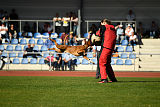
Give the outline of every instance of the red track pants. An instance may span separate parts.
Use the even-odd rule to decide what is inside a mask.
[[[115,76],[112,68],[110,63],[111,63],[112,50],[105,48],[103,48],[100,56],[99,63],[100,69],[101,79],[107,79],[107,74],[108,76],[109,77],[111,81],[115,79]]]

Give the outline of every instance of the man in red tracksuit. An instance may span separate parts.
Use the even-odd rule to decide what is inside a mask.
[[[101,35],[103,39],[102,40],[102,46],[101,53],[99,61],[100,71],[101,77],[101,81],[97,82],[100,83],[106,83],[108,82],[107,78],[107,74],[109,78],[112,82],[117,82],[117,79],[116,79],[112,68],[110,62],[111,64],[111,59],[112,53],[114,49],[116,42],[116,35],[115,28],[112,24],[111,26],[110,20],[109,22],[107,19],[105,19],[101,21],[101,26],[102,24],[100,31],[100,37]]]

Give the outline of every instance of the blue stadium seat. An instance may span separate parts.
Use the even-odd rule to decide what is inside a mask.
[[[18,39],[12,39],[11,42],[11,44],[16,45],[18,44]]]
[[[48,50],[47,46],[43,45],[42,47],[41,45],[41,51],[48,51]]]
[[[45,58],[49,56],[49,53],[44,53],[43,56]]]
[[[93,53],[91,52],[87,52],[87,57],[89,58],[93,58]]]
[[[23,38],[23,39],[20,40],[20,44],[22,45],[26,45],[27,44],[27,40]]]
[[[22,58],[23,56],[23,52],[19,52],[18,55],[19,58]]]
[[[39,48],[36,44],[33,49],[35,51],[39,51]]]
[[[120,52],[124,52],[124,48],[120,46],[118,48],[117,46],[117,51]]]
[[[26,44],[23,48],[23,51],[25,51],[28,46]]]
[[[12,45],[8,45],[6,49],[6,51],[13,51],[13,46]]]
[[[84,38],[88,39],[89,33],[85,33],[84,36]]]
[[[128,56],[127,53],[121,53],[121,54],[120,58],[124,59],[129,57]]]
[[[33,36],[32,32],[28,32],[28,37],[32,38]]]
[[[132,52],[133,50],[131,46],[127,46],[126,48],[126,52]]]
[[[61,44],[61,39],[56,39],[57,44],[61,45],[62,43]]]
[[[24,38],[22,36],[22,32],[19,32],[19,34],[18,32],[19,38]]]
[[[136,59],[136,54],[134,53],[130,53],[129,56],[130,59]]]
[[[20,64],[19,58],[14,58],[12,64]]]
[[[128,44],[128,40],[122,40],[121,45],[123,46],[127,46]]]
[[[84,65],[88,65],[89,64],[88,60],[84,59],[82,59],[82,64]]]
[[[132,65],[132,60],[128,59],[125,60],[125,65]]]
[[[123,60],[121,59],[117,59],[116,61],[116,65],[123,65]]]
[[[0,56],[7,57],[7,52],[2,52],[2,55]]]
[[[42,39],[38,39],[37,41],[37,45],[44,45],[44,41]]]
[[[28,43],[31,44],[35,44],[35,40],[34,39],[30,39]]]
[[[39,60],[39,64],[46,64],[44,62],[44,58],[42,58]]]
[[[58,38],[55,36],[59,34],[56,33],[51,33],[51,37],[54,38]]]
[[[34,33],[34,38],[41,38],[41,34],[38,32],[36,33]]]
[[[49,38],[49,33],[43,33],[43,38],[45,39]]]
[[[9,57],[12,58],[16,57],[16,53],[12,52],[13,53],[9,53]]]
[[[0,45],[0,50],[4,50],[4,45]]]
[[[37,64],[37,59],[35,58],[33,58],[30,60],[30,64]]]
[[[97,65],[97,60],[98,59],[94,58],[90,60],[94,62],[94,65]],[[91,64],[93,64],[92,62]]]
[[[21,64],[28,64],[28,59],[26,58],[24,58],[21,60]]]
[[[15,47],[15,51],[22,51],[22,46],[18,45]]]
[[[111,65],[115,65],[115,63],[114,59],[111,59]]]
[[[59,33],[59,39],[61,37],[63,33]]]

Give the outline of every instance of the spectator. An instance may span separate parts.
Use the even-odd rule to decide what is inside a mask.
[[[135,32],[135,35],[131,35],[129,39],[130,46],[131,44],[132,46],[133,51],[135,51],[134,48],[135,43],[136,45],[136,41],[137,37]]]
[[[70,18],[68,14],[69,13],[66,13],[66,17],[64,17],[62,18],[64,31],[67,35],[69,32],[69,24]]]
[[[132,10],[129,10],[127,17],[126,15],[126,20],[129,21],[135,21],[136,19],[136,17]]]
[[[19,18],[18,14],[17,14],[15,9],[12,9],[12,11],[10,15],[9,14],[10,20],[18,20]],[[18,22],[14,21],[13,21],[10,23],[14,25],[16,30],[17,30],[18,26]]]
[[[33,34],[37,32],[37,24],[34,22],[31,28],[31,31]]]
[[[127,41],[129,42],[129,41],[130,36],[134,36],[134,31],[130,24],[128,24],[128,26],[125,30],[125,39],[129,40]]]
[[[63,32],[61,37],[62,43],[63,44],[67,44],[66,43],[68,43],[68,39],[70,38],[65,36],[69,36],[64,32]],[[65,43],[64,42],[64,38],[65,39],[66,37],[66,39]]]
[[[62,64],[62,55],[60,54],[56,54],[55,60],[56,58],[55,63],[55,69],[59,71],[60,71],[60,68]]]
[[[78,35],[78,30],[77,32],[78,24],[78,18],[75,13],[74,13],[72,17],[71,16],[72,26],[74,27],[72,27],[74,35]]]
[[[151,27],[150,30],[150,38],[157,38],[159,35],[159,29],[156,23],[154,22],[156,21],[152,21]]]
[[[92,34],[96,34],[96,33],[98,30],[97,26],[94,24],[93,23],[89,30],[91,33]]]
[[[4,41],[5,40],[6,43],[8,38],[7,30],[8,32],[8,27],[4,24],[6,23],[2,23],[0,27],[0,31],[1,37]],[[2,42],[3,42],[3,41],[2,40]]]
[[[73,59],[72,54],[65,53],[63,58],[62,59],[62,69],[64,72],[64,66],[66,65],[67,67],[67,64],[70,71],[72,70],[72,57]],[[66,68],[65,69],[66,71]]]
[[[142,45],[143,45],[143,43],[141,39],[145,37],[144,29],[142,23],[143,22],[139,22],[138,24],[137,31],[137,40],[138,38],[137,44]]]
[[[9,34],[9,38],[10,42],[14,37],[14,39],[17,38],[17,31],[15,29],[13,24],[10,25]]]
[[[34,58],[37,58],[37,56],[41,56],[41,55],[37,53],[38,51],[33,50],[34,46],[34,43],[32,47],[31,44],[28,44],[28,46],[25,50],[23,56],[23,58],[28,58],[26,57],[30,56]],[[31,53],[33,52],[37,52],[35,53]]]
[[[117,33],[116,31],[117,36],[116,40],[119,45],[123,39],[124,41],[124,32],[123,25],[118,25]]]
[[[44,25],[41,33],[46,33],[47,32],[48,34],[48,23],[44,23]]]
[[[54,45],[52,41],[48,39],[47,39],[44,44],[48,47],[46,48],[50,48],[53,44]],[[49,35],[49,39],[51,36],[52,35]]]
[[[0,70],[2,70],[5,65],[5,64],[7,61],[7,57],[3,56],[2,55],[2,50],[0,50]],[[10,62],[11,64],[11,61]]]
[[[73,32],[70,32],[69,37],[68,44],[73,46],[74,44],[75,39],[74,41],[74,39]]]
[[[56,17],[53,18],[53,21],[55,21],[55,32],[59,35],[60,32],[61,34],[61,19],[62,21],[61,16],[60,18],[58,13],[56,13]]]
[[[49,69],[55,70],[54,69],[55,66],[56,68],[55,63],[55,59],[53,55],[53,54],[50,53],[49,56],[46,57],[44,61],[46,65],[47,64],[49,67]],[[50,65],[51,65],[51,66],[50,67]]]
[[[116,58],[120,57],[119,56],[117,49],[117,47],[113,52],[112,57]]]
[[[4,15],[4,10],[2,9],[0,9],[0,19],[2,19]]]

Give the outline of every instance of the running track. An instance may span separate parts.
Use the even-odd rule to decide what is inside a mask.
[[[95,77],[95,75],[96,73],[92,71],[0,71],[0,76],[63,76],[78,77]],[[159,78],[160,76],[160,72],[115,72],[116,77],[139,77],[154,78]]]

